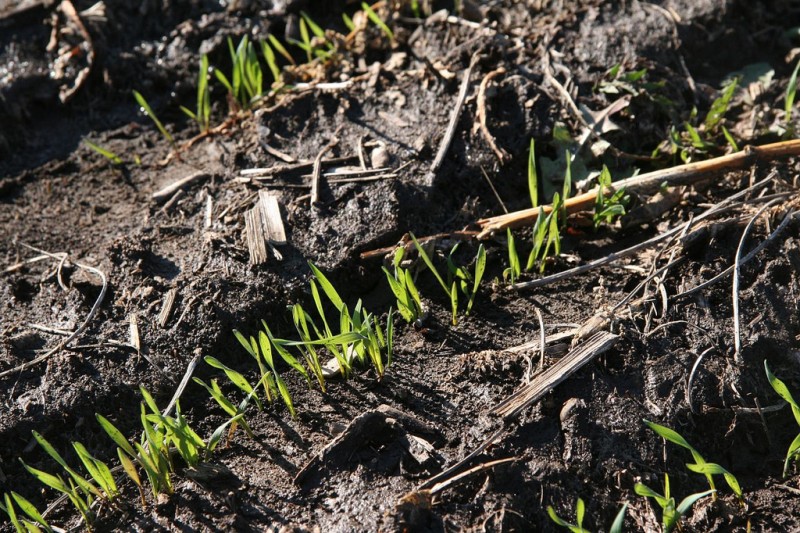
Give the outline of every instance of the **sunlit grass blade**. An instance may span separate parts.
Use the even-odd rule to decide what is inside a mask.
[[[448,297],[450,296],[450,288],[446,284],[433,263],[432,260],[413,234],[410,234],[418,253],[428,268],[433,274]]]
[[[532,207],[535,208],[539,206],[538,191],[538,176],[535,161],[535,140],[531,137],[528,162],[528,186]]]
[[[92,456],[81,442],[73,442],[72,444],[78,456],[86,469],[92,478],[102,490],[108,500],[112,500],[118,496],[119,492],[110,470],[106,464]]]
[[[111,422],[100,414],[96,414],[96,418],[101,426],[114,442],[119,447],[133,459],[136,455],[134,449],[124,436]]]
[[[609,530],[609,533],[622,533],[623,529],[624,521],[626,513],[628,507],[628,503],[625,503],[617,514]]]
[[[237,371],[225,365],[217,359],[212,356],[207,356],[203,358],[207,364],[224,372],[230,381],[246,394],[253,397],[259,410],[262,410],[263,407],[255,390],[243,375]]]
[[[274,82],[278,82],[280,79],[280,69],[277,63],[276,56],[272,48],[267,41],[260,41],[262,53],[273,77]]]
[[[112,164],[120,166],[124,165],[124,161],[116,154],[109,150],[84,139],[84,143],[90,148],[102,156],[109,160]]]
[[[365,1],[361,5],[363,10],[367,15],[370,21],[371,21],[383,31],[383,32],[390,40],[394,40],[394,35],[390,28],[386,24]]]
[[[135,99],[144,113],[153,121],[157,128],[165,138],[166,138],[170,145],[174,146],[174,139],[170,133],[169,133],[153,111],[148,103],[142,95],[138,91],[134,90],[132,92]]]
[[[14,500],[21,511],[35,522],[43,527],[45,531],[50,532],[53,530],[42,515],[31,502],[16,492],[12,491],[11,494]],[[26,527],[30,524],[24,524]],[[12,508],[13,513],[13,505]]]
[[[146,507],[146,502],[142,482],[138,474],[136,467],[132,461],[121,448],[117,448],[117,452],[121,466],[128,477],[132,480],[139,490],[142,506],[143,508]]]
[[[269,33],[268,38],[272,47],[292,65],[297,65],[294,59],[284,46],[280,42],[274,35],[270,34]]]
[[[309,262],[309,266],[312,272],[323,291],[337,310],[340,311],[344,303],[341,297],[327,278],[313,263]]]
[[[480,244],[478,249],[475,267],[475,272],[472,291],[471,291],[468,302],[466,311],[466,315],[470,314],[477,293],[483,276],[485,271],[486,263],[486,253],[484,245]]]
[[[795,98],[796,97],[798,73],[800,70],[800,62],[799,60],[790,78],[787,88],[784,107],[785,115],[785,122],[789,123],[792,117]]]

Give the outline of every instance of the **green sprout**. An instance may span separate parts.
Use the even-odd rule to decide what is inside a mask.
[[[422,305],[419,293],[414,282],[413,277],[409,269],[404,269],[400,265],[406,250],[400,246],[395,253],[394,262],[394,275],[386,267],[382,267],[388,282],[397,302],[398,311],[405,321],[410,323],[418,319],[422,313]]]
[[[558,525],[566,528],[573,533],[589,533],[583,526],[583,522],[585,514],[585,502],[580,498],[577,499],[575,512],[576,518],[576,523],[572,524],[559,517],[552,506],[548,506],[547,509],[548,514],[552,521]]]
[[[679,525],[681,519],[691,508],[698,500],[714,493],[713,489],[701,493],[697,493],[690,495],[685,498],[677,505],[675,500],[670,494],[669,476],[665,473],[664,490],[663,496],[641,483],[635,483],[634,492],[639,495],[648,498],[653,498],[662,510],[663,533],[670,533],[675,527]]]
[[[507,246],[509,263],[509,267],[504,270],[503,275],[504,279],[507,279],[509,283],[513,285],[521,274],[521,265],[519,256],[517,252],[514,236],[510,229],[507,229]]]
[[[124,165],[124,161],[114,152],[84,139],[83,142],[91,149],[105,158],[110,161],[113,165],[120,166]]]
[[[143,485],[133,462],[135,459],[138,463],[138,458],[134,449],[121,432],[106,418],[99,414],[96,414],[96,418],[101,426],[117,446],[117,453],[122,467],[127,476],[131,479],[137,487],[139,491],[143,508],[146,506]]]
[[[602,170],[598,178],[598,187],[594,211],[593,219],[595,230],[602,223],[609,224],[616,217],[622,216],[626,214],[625,205],[628,199],[623,188],[615,191],[611,196],[607,196],[605,192],[607,188],[612,187],[612,178],[609,170],[604,164]]]
[[[159,131],[166,139],[173,148],[175,144],[174,138],[166,129],[163,124],[158,118],[144,97],[137,90],[132,90],[135,99],[139,105],[141,110],[153,121]]]
[[[796,422],[800,425],[800,406],[794,399],[788,388],[783,381],[776,377],[770,370],[765,359],[764,365],[766,374],[770,384],[777,394],[790,405]],[[784,464],[783,475],[784,479],[787,476],[790,464],[795,461],[800,457],[800,433],[794,439],[788,448]]]
[[[695,463],[685,465],[692,472],[704,474],[712,491],[716,489],[712,475],[722,475],[730,488],[741,502],[743,501],[743,493],[738,481],[734,475],[719,465],[714,463],[708,463],[696,449],[690,445],[687,440],[675,431],[667,427],[645,420],[644,423],[652,430],[664,439],[688,450],[691,454]],[[716,500],[716,494],[712,497]]]
[[[49,533],[53,531],[42,515],[33,504],[22,496],[12,490],[10,497],[7,492],[3,496],[4,503],[0,503],[0,509],[8,515],[17,533],[25,533],[41,531],[43,530]],[[23,513],[33,521],[18,517],[15,508],[14,501]]]
[[[410,234],[411,238],[420,257],[428,268],[432,273],[442,288],[447,298],[451,298],[451,289],[445,282],[434,265],[432,259],[421,245],[413,234]]]
[[[691,123],[696,122],[697,108],[693,109],[688,120],[684,124],[683,131],[679,131],[674,125],[670,130],[669,143],[672,154],[678,154],[684,163],[688,163],[698,155],[706,155],[717,147],[720,132],[725,141],[735,150],[739,147],[724,125],[724,119],[729,109],[734,96],[739,86],[739,77],[734,77],[724,83],[719,96],[713,101],[710,108],[703,121],[697,127]],[[653,153],[657,154],[660,148]]]
[[[188,116],[197,123],[201,133],[207,133],[210,127],[210,94],[208,82],[209,62],[207,55],[204,54],[201,59],[198,77],[196,110],[192,111],[184,106],[180,106],[180,109]]]
[[[578,498],[576,505],[576,523],[570,523],[558,516],[552,506],[547,507],[548,514],[552,521],[558,525],[567,529],[573,533],[589,533],[583,526],[583,522],[585,513],[585,505],[582,499]],[[625,503],[616,516],[608,533],[622,533],[622,528],[628,504]]]
[[[386,24],[375,12],[366,2],[362,2],[361,6],[364,11],[369,19],[371,21],[382,30],[382,31],[390,41],[394,41],[394,35],[392,31]]]
[[[538,193],[538,176],[536,168],[535,155],[535,141],[532,137],[530,140],[530,145],[528,163],[528,170],[527,174],[528,178],[528,186],[532,207],[535,208],[539,206]]]
[[[235,49],[232,39],[228,37],[228,45],[232,66],[232,71],[229,79],[221,70],[215,68],[214,73],[216,77],[228,91],[230,98],[239,108],[244,110],[249,109],[254,102],[262,96],[263,82],[263,73],[254,47],[245,34]]]
[[[791,76],[787,87],[784,104],[785,120],[787,124],[791,121],[797,89],[797,83],[798,73],[800,70],[800,62],[799,60]]]
[[[319,25],[315,23],[307,13],[301,11],[301,16],[299,26],[301,41],[294,39],[288,39],[288,41],[306,52],[307,60],[310,63],[315,58],[326,59],[330,57],[335,49],[335,46],[328,39],[324,31]]]

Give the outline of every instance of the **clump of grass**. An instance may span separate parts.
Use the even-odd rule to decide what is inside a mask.
[[[142,112],[146,114],[154,123],[159,131],[174,149],[175,143],[174,139],[172,136],[167,130],[152,109],[144,97],[137,90],[132,90],[135,99],[139,105]]]
[[[364,366],[370,364],[382,379],[386,368],[391,364],[393,336],[393,310],[389,311],[385,335],[377,317],[365,310],[360,299],[351,312],[327,277],[315,265],[308,263],[315,278],[310,281],[312,297],[323,326],[318,326],[310,314],[299,304],[292,306],[292,318],[301,340],[275,338],[266,323],[262,320],[263,330],[258,333],[258,340],[252,336],[248,339],[238,331],[234,330],[234,334],[239,342],[256,361],[261,377],[255,386],[250,384],[243,375],[212,358],[207,360],[211,365],[222,370],[233,384],[248,396],[238,407],[225,397],[214,380],[210,386],[198,380],[229,415],[242,422],[249,436],[253,434],[244,423],[244,412],[250,399],[254,399],[260,407],[257,390],[259,386],[263,388],[265,398],[269,402],[280,396],[292,416],[296,418],[296,411],[289,389],[277,369],[273,354],[277,353],[287,365],[302,376],[310,387],[316,381],[322,391],[326,392],[326,373],[321,362],[321,356],[326,353],[333,355],[338,364],[341,375],[347,379],[356,365]],[[329,303],[333,305],[338,315],[339,331],[334,333],[325,311],[321,294],[325,294]],[[298,349],[306,367],[291,353],[290,349]]]
[[[210,103],[210,92],[208,83],[209,63],[208,57],[204,54],[201,58],[198,77],[196,109],[193,111],[181,105],[180,109],[188,116],[197,123],[201,133],[207,133],[210,127],[210,114],[211,110]]]
[[[404,269],[401,265],[405,251],[404,247],[399,247],[395,254],[393,262],[394,273],[390,272],[386,267],[382,267],[392,291],[396,299],[398,311],[401,316],[406,322],[410,323],[418,319],[422,315],[423,310],[420,296],[413,279],[413,276],[409,269]]]
[[[456,326],[458,322],[459,291],[468,298],[467,315],[471,312],[473,303],[485,270],[486,261],[485,250],[482,244],[479,248],[475,263],[475,275],[473,276],[463,267],[457,267],[451,259],[458,245],[452,249],[448,258],[449,283],[445,282],[427,251],[422,247],[414,235],[410,234],[419,256],[442,288],[451,305],[452,324]]]
[[[689,444],[687,440],[675,431],[667,427],[645,420],[644,423],[652,430],[664,439],[688,450],[691,454],[695,463],[685,465],[692,472],[704,474],[712,491],[716,489],[713,478],[714,475],[722,475],[730,488],[741,502],[743,502],[743,493],[736,477],[731,473],[718,464],[707,462],[697,450]]]
[[[800,407],[789,390],[785,383],[774,375],[769,368],[766,359],[764,363],[765,370],[769,383],[778,395],[790,405],[794,417],[798,425],[800,425]],[[800,432],[793,440],[788,448],[784,463],[783,474],[783,478],[787,477],[790,465],[800,457]]]
[[[483,243],[479,245],[475,259],[474,273],[472,273],[464,266],[457,266],[453,260],[453,257],[459,246],[457,243],[451,250],[447,258],[447,262],[449,274],[449,281],[451,285],[451,294],[453,287],[457,287],[459,292],[465,296],[468,300],[465,314],[469,315],[472,308],[485,271],[486,263],[486,252]],[[458,298],[456,297],[453,304],[454,321],[456,312],[458,305]]]
[[[713,489],[701,493],[697,493],[690,495],[685,498],[677,505],[676,500],[671,496],[670,491],[669,476],[665,473],[664,490],[663,495],[656,492],[647,486],[641,483],[636,483],[634,490],[635,493],[641,496],[654,499],[662,510],[662,517],[663,533],[670,533],[676,526],[680,527],[680,521],[683,517],[699,499],[715,493]]]
[[[228,37],[228,47],[232,65],[231,77],[226,76],[221,70],[215,68],[214,73],[219,82],[226,88],[229,94],[229,101],[234,105],[234,109],[249,109],[254,102],[262,96],[263,82],[263,73],[254,47],[246,34],[235,48],[232,39]]]
[[[720,134],[735,152],[739,147],[730,133],[724,126],[724,118],[730,108],[731,103],[739,84],[739,78],[734,78],[729,80],[722,86],[720,94],[713,102],[704,119],[697,126],[697,112],[697,108],[693,109],[689,119],[684,123],[682,132],[673,126],[670,131],[669,146],[670,153],[678,155],[685,164],[700,156],[706,156],[719,145]],[[661,148],[657,148],[654,155],[658,153]]]
[[[625,205],[628,199],[623,188],[617,190],[610,196],[606,196],[605,190],[612,186],[612,180],[611,173],[604,164],[602,170],[598,178],[598,188],[593,217],[595,229],[602,223],[608,224],[616,217],[622,216],[626,214]]]

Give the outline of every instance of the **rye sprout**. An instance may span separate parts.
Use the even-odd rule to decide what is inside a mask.
[[[510,229],[507,229],[507,246],[509,263],[509,267],[504,270],[503,277],[509,281],[509,283],[513,285],[517,279],[521,274],[521,265],[519,256],[517,252],[514,236]]]
[[[67,497],[83,518],[88,527],[93,522],[94,514],[91,510],[91,506],[95,498],[104,499],[111,501],[117,494],[103,493],[99,487],[88,481],[76,471],[69,466],[63,458],[48,441],[37,432],[33,430],[33,436],[37,442],[51,458],[55,460],[69,476],[66,483],[59,473],[54,475],[30,466],[20,459],[23,467],[41,483],[67,496]]]
[[[133,461],[140,462],[134,449],[121,432],[107,419],[100,414],[96,414],[96,418],[101,426],[117,446],[117,454],[120,460],[120,463],[125,473],[138,488],[143,508],[146,504],[143,486]]]
[[[313,21],[307,13],[301,11],[301,17],[299,25],[301,40],[289,39],[289,42],[297,46],[306,52],[307,60],[310,63],[315,57],[325,59],[331,56],[335,47],[327,38],[323,29]],[[313,39],[310,34],[314,35]]]
[[[610,172],[604,164],[602,170],[598,178],[598,189],[593,218],[595,230],[601,223],[610,223],[616,217],[624,215],[626,212],[624,204],[627,200],[624,188],[617,190],[610,196],[606,196],[605,192],[607,188],[612,187],[612,178]]]
[[[528,186],[532,207],[535,208],[539,206],[538,193],[538,178],[535,159],[535,140],[531,137],[528,162]]]
[[[420,257],[439,283],[448,298],[451,296],[451,290],[445,282],[434,265],[432,259],[421,245],[413,234],[410,234],[416,249]]]
[[[420,317],[422,313],[422,303],[411,273],[409,269],[402,268],[401,264],[405,250],[403,247],[399,247],[395,253],[393,264],[394,266],[394,275],[386,267],[382,267],[388,282],[397,302],[398,311],[403,318],[409,323],[414,321]]]
[[[800,425],[800,407],[793,397],[785,383],[774,375],[769,369],[766,359],[764,365],[766,374],[770,384],[777,394],[790,405],[796,422]],[[784,464],[783,475],[784,479],[787,476],[790,464],[800,456],[800,433],[794,439],[788,448]]]
[[[124,161],[114,152],[84,139],[83,143],[84,142],[88,147],[108,160],[114,165],[120,166],[124,165]]]
[[[372,21],[375,25],[379,27],[390,41],[394,41],[394,36],[392,31],[386,24],[365,1],[361,5],[363,10],[366,14],[370,21]]]
[[[722,475],[730,488],[741,502],[743,501],[743,493],[736,477],[731,473],[718,464],[707,462],[697,450],[688,443],[685,438],[672,429],[646,420],[643,422],[652,430],[664,439],[688,450],[691,454],[695,462],[686,464],[687,469],[693,472],[705,475],[710,488],[715,491],[715,485],[713,479],[713,475]],[[712,497],[716,500],[716,494]]]
[[[685,498],[677,505],[675,500],[670,494],[669,476],[665,473],[664,490],[663,496],[641,483],[635,483],[634,492],[638,495],[649,498],[653,498],[662,509],[662,521],[664,533],[670,533],[679,523],[681,519],[689,510],[695,502],[702,498],[715,493],[713,489],[701,493],[697,493],[690,495]]]
[[[174,139],[170,133],[166,129],[163,124],[158,118],[144,97],[137,91],[132,90],[135,99],[139,105],[142,112],[144,112],[154,123],[159,131],[166,139],[173,148],[175,144]]]
[[[784,105],[785,117],[785,121],[788,125],[792,117],[795,97],[796,96],[798,72],[800,71],[800,62],[799,60],[790,78],[787,88]]]
[[[254,101],[262,95],[263,75],[260,64],[253,45],[245,34],[240,41],[238,46],[234,48],[232,39],[228,36],[228,45],[232,66],[231,78],[226,77],[218,68],[214,70],[215,76],[227,90],[232,100],[241,109],[248,109]]]
[[[197,94],[196,110],[192,111],[184,106],[180,106],[180,109],[188,116],[198,124],[200,131],[204,133],[208,131],[210,126],[210,93],[208,83],[209,61],[207,55],[204,54],[201,59],[199,68]]]
[[[17,533],[22,533],[35,532],[43,530],[49,533],[53,530],[33,504],[22,496],[12,490],[10,495],[6,492],[3,496],[3,503],[0,503],[0,509],[8,515]],[[14,503],[15,501],[20,510],[32,520],[18,518]]]
[[[274,397],[272,391],[277,390],[293,418],[295,418],[296,414],[290,394],[282,378],[276,369],[273,355],[271,335],[265,323],[262,321],[265,331],[260,331],[258,341],[252,336],[248,340],[239,332],[234,329],[234,334],[246,351],[257,361],[261,374],[261,378],[260,382],[265,390],[265,394],[269,401]],[[269,372],[267,372],[264,361],[269,368]],[[248,435],[252,435],[248,428]]]
[[[447,263],[449,271],[449,281],[451,285],[451,293],[453,287],[458,287],[458,289],[468,300],[466,315],[470,314],[474,301],[476,295],[485,270],[486,262],[486,253],[483,244],[479,245],[475,261],[475,267],[474,274],[471,274],[466,267],[457,266],[453,260],[453,257],[459,246],[457,243],[451,250],[447,258]],[[457,297],[453,311],[455,312],[457,308]]]
[[[552,521],[558,525],[567,529],[573,533],[589,533],[582,525],[585,513],[585,505],[582,499],[578,498],[576,505],[576,524],[570,523],[558,516],[552,506],[547,507],[548,514]],[[608,533],[622,533],[622,528],[628,504],[625,503],[616,516]]]

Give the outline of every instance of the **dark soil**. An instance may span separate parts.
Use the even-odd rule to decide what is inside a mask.
[[[648,157],[683,122],[706,115],[726,77],[765,62],[775,71],[771,83],[738,89],[723,123],[741,145],[780,141],[784,97],[794,65],[800,13],[792,2],[669,0],[657,2],[465,2],[464,19],[435,16],[422,24],[406,6],[391,18],[393,44],[372,24],[322,69],[295,69],[296,82],[353,82],[344,89],[297,88],[266,99],[223,132],[187,144],[199,131],[177,106],[193,107],[200,54],[227,72],[230,68],[226,38],[284,36],[305,10],[319,25],[346,34],[341,15],[359,10],[353,2],[185,1],[145,2],[105,1],[103,17],[84,12],[93,2],[74,1],[97,52],[89,76],[66,104],[58,93],[75,82],[87,59],[79,50],[55,76],[60,47],[48,49],[54,19],[61,25],[60,46],[82,44],[63,11],[48,1],[0,2],[0,267],[0,373],[32,360],[64,340],[51,329],[74,331],[83,323],[101,292],[101,279],[78,264],[96,267],[108,277],[108,288],[98,312],[76,339],[38,365],[0,377],[0,491],[21,493],[44,511],[58,496],[40,485],[18,461],[55,473],[57,466],[33,440],[37,430],[74,465],[80,464],[69,442],[80,441],[96,456],[116,465],[115,448],[95,420],[95,412],[108,417],[132,440],[142,432],[138,414],[141,384],[165,407],[195,355],[212,355],[256,381],[256,370],[231,330],[255,335],[263,319],[279,337],[296,337],[288,305],[311,306],[309,260],[322,269],[352,307],[359,298],[383,319],[394,302],[377,259],[361,259],[361,253],[395,245],[408,231],[420,236],[459,231],[481,218],[530,207],[527,176],[529,140],[535,138],[544,195],[561,188],[564,143],[558,131],[578,140],[585,128],[545,72],[546,63],[577,105],[597,113],[621,96],[597,90],[612,67],[648,73],[603,138],[613,146],[598,158],[583,150],[575,181],[607,164],[616,177],[681,163],[677,156]],[[734,472],[744,490],[744,507],[717,475],[718,499],[702,499],[684,519],[685,530],[791,531],[800,528],[797,470],[782,478],[783,458],[799,428],[766,379],[763,362],[800,395],[799,345],[800,227],[794,222],[740,272],[741,355],[735,356],[731,276],[687,298],[676,297],[731,265],[745,225],[756,209],[741,205],[691,246],[677,247],[678,262],[661,280],[663,288],[650,284],[646,304],[622,308],[608,326],[621,340],[506,425],[489,411],[524,383],[529,365],[538,366],[539,347],[515,353],[504,349],[539,340],[538,308],[550,333],[581,324],[619,301],[672,253],[651,250],[541,289],[513,292],[502,280],[507,257],[504,234],[487,240],[488,269],[472,313],[451,326],[448,302],[430,273],[419,273],[419,288],[432,314],[419,328],[397,319],[393,360],[383,379],[363,368],[348,381],[332,380],[325,395],[279,364],[299,414],[294,420],[280,402],[247,412],[254,439],[239,430],[196,470],[176,466],[173,495],[151,498],[143,508],[133,483],[122,483],[122,504],[99,508],[97,530],[405,530],[548,531],[557,528],[547,515],[547,505],[572,521],[577,498],[586,501],[586,528],[606,531],[623,503],[628,502],[626,530],[658,531],[661,509],[632,491],[638,481],[658,490],[668,472],[676,499],[708,489],[704,477],[687,471],[690,453],[664,441],[642,423],[645,418],[678,430],[705,458]],[[774,178],[766,193],[795,191],[799,162],[788,159],[717,177],[686,190],[673,210],[632,227],[617,223],[594,230],[570,223],[559,257],[546,266],[546,275],[619,251],[689,219],[757,179]],[[308,189],[295,172],[269,182],[241,179],[240,170],[283,164],[265,146],[311,161],[331,142],[329,157],[355,157],[360,139],[384,144],[397,178],[343,184],[323,179],[319,206],[309,206]],[[263,265],[250,264],[243,219],[263,186],[279,194],[289,243]],[[182,409],[197,433],[206,438],[227,418],[205,391],[192,382],[180,397]],[[469,454],[501,427],[501,437],[463,469],[508,457],[515,460],[477,471],[429,497],[420,486]],[[470,88],[447,156],[432,178],[428,173],[455,106],[462,74],[474,60]],[[477,127],[478,88],[485,75],[501,66],[486,95],[487,127],[509,159],[501,164]],[[790,196],[755,224],[744,253],[770,234],[797,197]],[[177,156],[130,96],[138,89],[182,146]],[[165,206],[152,193],[200,169],[206,175]],[[61,527],[80,527],[78,516],[66,502],[53,507],[47,519]],[[225,90],[213,81],[212,126],[228,118]],[[14,266],[41,253],[25,246],[69,256],[59,273],[57,258]],[[112,151],[126,162],[116,166],[84,145],[83,138]],[[158,320],[165,294],[176,290],[175,306],[163,327]],[[223,375],[201,361],[193,376],[227,383]],[[129,347],[130,315],[137,316],[141,350]],[[515,233],[524,261],[530,248],[529,230]],[[464,242],[458,260],[474,259],[478,243]],[[722,141],[695,159],[723,154],[727,145]],[[568,347],[563,346],[543,362],[550,366]],[[229,383],[222,388],[233,399],[239,392]]]

